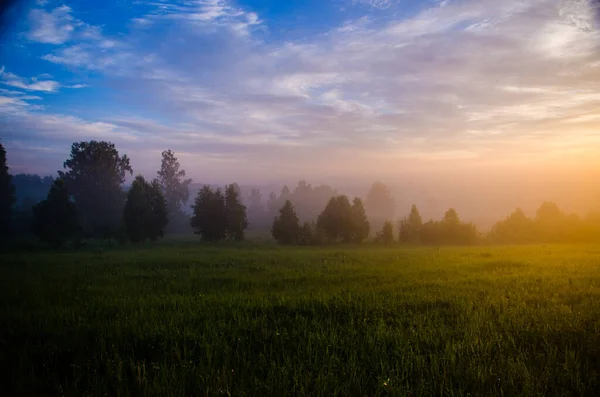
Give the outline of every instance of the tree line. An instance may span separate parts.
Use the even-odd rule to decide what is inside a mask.
[[[126,176],[134,174],[129,157],[120,154],[111,142],[90,141],[72,143],[70,154],[57,178],[22,174],[12,177],[6,164],[6,151],[0,143],[0,232],[6,237],[17,234],[25,229],[31,230],[42,242],[58,246],[70,241],[80,242],[90,238],[137,243],[155,240],[170,232],[193,232],[206,241],[243,241],[249,226],[270,231],[275,241],[281,244],[308,245],[343,243],[360,243],[370,238],[377,243],[434,244],[523,243],[583,242],[600,240],[600,215],[591,214],[584,218],[562,212],[555,203],[544,202],[532,219],[519,209],[494,225],[490,233],[480,233],[472,223],[461,221],[455,209],[449,209],[441,220],[423,221],[417,207],[413,205],[409,213],[398,222],[394,222],[395,202],[389,188],[379,181],[372,185],[363,201],[359,196],[352,199],[328,185],[313,186],[301,180],[293,190],[284,185],[279,195],[272,192],[264,202],[259,189],[254,189],[244,198],[237,182],[222,188],[203,185],[193,200],[191,217],[186,211],[192,180],[188,178],[171,149],[164,151],[156,178],[148,181],[141,175],[136,176],[128,190],[124,188]]]
[[[218,214],[218,220],[226,219],[223,236],[242,240],[247,223],[244,218],[246,209],[241,203],[235,186],[228,187],[224,196],[219,191],[213,192],[207,187],[200,192],[196,200],[195,217],[190,220],[183,208],[189,197],[189,186],[192,181],[187,178],[172,150],[162,152],[161,166],[156,178],[148,182],[142,175],[136,176],[130,188],[125,192],[124,185],[127,174],[133,175],[130,159],[125,155],[120,155],[113,143],[98,141],[72,143],[70,157],[63,163],[63,170],[58,171],[58,178],[43,178],[27,175],[12,177],[6,164],[6,151],[0,143],[0,231],[4,241],[20,229],[28,229],[43,242],[59,247],[69,241],[79,242],[91,238],[113,241],[138,243],[163,237],[169,224],[173,225],[170,230],[180,230],[186,222],[207,240],[215,240],[221,237],[220,231],[215,234],[213,226],[217,223],[213,215]],[[31,187],[20,191],[20,196],[16,194],[15,185]],[[47,187],[47,195],[41,200],[40,191]],[[212,196],[206,201],[207,188]],[[208,213],[213,217],[202,216]]]

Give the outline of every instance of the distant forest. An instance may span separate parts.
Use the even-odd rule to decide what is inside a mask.
[[[71,241],[83,245],[87,239],[106,239],[111,242],[134,243],[157,239],[168,235],[195,234],[205,241],[244,240],[248,230],[257,235],[272,236],[275,241],[284,244],[311,245],[337,243],[358,243],[369,240],[381,243],[429,244],[526,243],[600,242],[600,214],[592,213],[584,217],[563,212],[554,202],[542,202],[534,217],[529,217],[519,208],[505,218],[497,221],[490,231],[482,234],[474,224],[462,220],[456,210],[449,208],[441,220],[423,220],[416,204],[405,214],[397,214],[395,200],[388,186],[381,182],[373,182],[365,197],[348,197],[329,185],[314,186],[303,180],[292,188],[285,186],[278,192],[262,192],[257,188],[232,183],[224,186],[202,185],[195,189],[172,151],[166,150],[158,160],[156,178],[149,181],[138,175],[130,186],[125,185],[127,175],[134,175],[128,156],[120,154],[111,142],[90,141],[73,143],[70,155],[56,177],[25,174],[11,175],[6,163],[6,151],[0,143],[0,225],[4,240],[34,238],[57,247]]]

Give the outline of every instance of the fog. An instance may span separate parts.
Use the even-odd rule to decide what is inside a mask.
[[[131,161],[134,173],[153,179],[160,164],[160,152],[171,148],[197,187],[204,183],[218,185],[236,182],[247,191],[260,187],[263,198],[303,179],[314,186],[328,185],[342,193],[363,198],[372,183],[382,181],[390,188],[396,202],[395,218],[402,218],[415,203],[426,218],[439,218],[450,206],[484,230],[519,206],[531,216],[543,201],[555,201],[565,212],[581,214],[599,210],[600,141],[598,109],[600,82],[597,71],[600,60],[597,0],[472,0],[408,2],[339,1],[281,7],[256,1],[202,0],[190,2],[109,2],[111,13],[86,2],[25,1],[6,11],[0,49],[0,133],[12,174],[56,175],[74,142],[93,140],[113,142]]]

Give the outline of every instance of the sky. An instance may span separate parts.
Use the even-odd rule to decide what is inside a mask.
[[[380,179],[385,181],[422,180],[470,189],[483,185],[508,190],[551,184],[556,192],[575,188],[583,198],[600,200],[598,190],[588,190],[600,174],[600,41],[598,0],[139,0],[98,0],[76,1],[31,0],[14,8],[0,42],[0,137],[7,150],[10,172],[52,173],[61,168],[73,141],[109,140],[130,157],[134,171],[151,177],[160,166],[160,152],[172,148],[191,178],[208,182],[338,181],[347,184]]]

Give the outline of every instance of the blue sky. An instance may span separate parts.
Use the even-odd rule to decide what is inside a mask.
[[[150,176],[159,168],[161,150],[173,149],[192,178],[214,181],[269,181],[290,178],[324,179],[329,177],[394,178],[396,173],[418,170],[433,173],[451,170],[563,167],[599,163],[600,57],[596,2],[588,0],[176,0],[37,1],[29,2],[13,14],[15,22],[4,35],[0,49],[0,136],[8,152],[12,172],[52,173],[61,168],[72,142],[83,140],[110,140],[131,157],[134,171]]]

